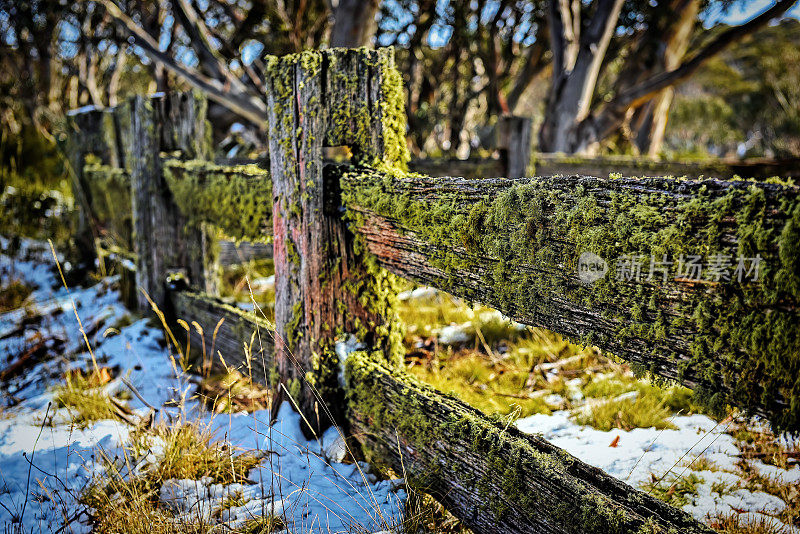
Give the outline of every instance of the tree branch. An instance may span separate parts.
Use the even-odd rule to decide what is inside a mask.
[[[585,70],[585,77],[580,89],[580,95],[577,101],[578,112],[575,120],[580,121],[589,115],[590,110],[591,98],[595,91],[601,65],[612,36],[617,25],[624,0],[600,0],[587,29],[581,37],[581,47],[575,66],[575,71],[581,72]]]
[[[185,0],[175,0],[173,3],[177,17],[189,37],[192,47],[198,54],[203,65],[209,68],[213,77],[222,80],[234,87],[239,92],[246,92],[246,88],[236,76],[231,73],[222,57],[211,45],[211,35],[204,23],[197,15],[193,7]]]
[[[127,46],[123,44],[119,44],[114,66],[107,90],[108,96],[108,102],[111,107],[117,105],[118,99],[118,93],[122,74],[126,60],[126,54]]]
[[[191,68],[178,63],[171,57],[160,50],[158,44],[152,36],[137,26],[133,20],[120,10],[118,6],[111,0],[99,0],[108,12],[134,40],[151,59],[168,69],[196,88],[208,94],[209,98],[217,102],[251,122],[257,127],[263,130],[266,126],[266,104],[256,96],[248,93],[234,93],[224,88],[219,80],[211,79]]]
[[[744,24],[730,28],[722,33],[690,59],[682,64],[676,69],[658,74],[623,92],[613,102],[613,108],[627,108],[640,106],[661,90],[668,86],[673,85],[687,78],[692,74],[706,61],[723,50],[728,46],[767,24],[771,20],[781,15],[794,5],[797,0],[779,0],[774,6]]]
[[[508,107],[513,113],[521,97],[533,81],[549,62],[543,58],[547,47],[543,43],[547,41],[547,37],[543,36],[540,41],[537,37],[537,41],[531,45],[526,53],[523,66],[516,78],[507,98]],[[541,31],[547,31],[544,27]]]

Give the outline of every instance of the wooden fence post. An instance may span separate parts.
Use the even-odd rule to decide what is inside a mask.
[[[507,115],[499,118],[498,129],[498,146],[506,163],[506,178],[520,178],[526,176],[531,154],[532,118]]]
[[[186,159],[201,159],[210,157],[209,131],[205,117],[206,101],[200,93],[176,93],[149,97],[135,96],[131,103],[131,135],[132,147],[130,154],[134,247],[137,257],[136,281],[139,288],[138,306],[143,312],[151,308],[143,290],[160,308],[166,306],[165,285],[168,274],[178,271],[187,276],[192,284],[204,290],[213,289],[213,276],[208,272],[209,256],[212,249],[209,236],[200,228],[186,225],[187,219],[181,214],[163,177],[161,159],[161,152],[179,152],[179,156]]]
[[[333,344],[353,334],[365,345],[391,353],[400,342],[394,310],[387,299],[394,279],[375,265],[368,266],[341,216],[338,179],[324,180],[322,146],[349,146],[355,160],[373,163],[393,158],[404,165],[408,158],[406,146],[395,141],[404,138],[404,124],[390,124],[383,119],[396,115],[386,97],[391,88],[400,91],[392,50],[351,50],[335,49],[268,58],[268,114],[274,226],[276,362],[282,381],[315,432],[325,429],[332,421],[343,422],[344,400],[338,381],[339,367]]]
[[[95,249],[96,228],[94,222],[91,193],[85,179],[84,168],[88,156],[93,155],[103,164],[115,166],[120,161],[116,149],[116,139],[111,112],[91,107],[87,107],[67,112],[67,131],[64,147],[71,170],[73,195],[81,208],[77,211],[74,231],[75,263],[79,269],[91,269],[96,256]]]

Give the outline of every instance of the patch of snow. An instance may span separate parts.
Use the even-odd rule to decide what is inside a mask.
[[[354,335],[350,334],[345,341],[337,341],[334,350],[336,355],[337,355],[339,367],[338,382],[341,387],[345,388],[345,367],[347,359],[350,353],[360,350],[363,350],[366,346],[357,339]]]
[[[398,293],[397,298],[401,301],[405,301],[413,299],[419,299],[432,297],[437,295],[440,291],[435,288],[425,286],[419,287],[412,290],[409,290]]]
[[[471,336],[466,332],[472,328],[472,323],[466,322],[459,325],[449,325],[441,328],[438,335],[438,340],[440,344],[450,345],[468,342]]]
[[[275,275],[271,275],[267,277],[256,278],[250,281],[250,287],[253,292],[263,292],[269,290],[274,289],[275,279]]]
[[[675,416],[670,420],[677,428],[664,430],[636,428],[629,431],[620,430],[602,431],[575,423],[567,411],[558,411],[550,415],[538,414],[516,421],[517,427],[524,432],[541,435],[545,439],[580,459],[635,487],[641,487],[655,476],[667,480],[694,472],[687,466],[698,456],[705,457],[718,467],[719,471],[694,471],[702,481],[697,486],[697,493],[683,509],[702,521],[715,514],[748,513],[756,517],[769,517],[762,514],[779,514],[787,504],[775,495],[741,489],[720,494],[714,491],[716,485],[730,488],[743,480],[737,472],[739,450],[733,437],[726,433],[723,425],[704,415]],[[755,461],[749,463],[760,472],[788,481],[799,480],[800,468],[782,469]],[[790,527],[776,522],[783,532],[794,532]]]
[[[88,532],[91,528],[85,508],[77,500],[93,479],[106,471],[98,453],[121,458],[132,427],[118,420],[103,420],[80,429],[71,424],[68,409],[55,407],[53,386],[62,382],[66,369],[90,369],[93,355],[100,366],[115,369],[116,378],[105,386],[109,391],[127,389],[129,384],[148,402],[144,403],[135,395],[127,403],[138,417],[148,416],[151,405],[158,408],[157,421],[191,420],[210,429],[216,439],[230,447],[264,451],[264,461],[249,474],[249,479],[226,486],[211,483],[211,479],[165,481],[159,493],[164,506],[188,517],[211,517],[227,497],[241,491],[246,504],[230,508],[217,516],[230,521],[233,527],[264,513],[278,513],[292,532],[321,532],[380,531],[399,523],[406,495],[401,483],[378,479],[357,465],[339,463],[336,440],[328,434],[323,438],[324,451],[318,442],[306,440],[300,430],[300,417],[285,402],[271,426],[269,411],[214,416],[202,409],[192,394],[194,386],[172,362],[162,333],[145,319],[136,319],[122,305],[115,278],[104,279],[91,287],[65,290],[51,268],[53,259],[48,246],[21,239],[19,258],[0,254],[0,276],[18,278],[35,288],[24,309],[0,314],[0,362],[17,356],[38,339],[58,339],[57,351],[4,384],[0,428],[0,523],[21,525],[25,531],[52,531],[67,523],[71,532]],[[144,458],[132,471],[135,475],[163,455],[163,444],[154,437]],[[82,337],[76,313],[87,335],[91,353]],[[2,238],[0,245],[5,250],[11,241]],[[183,398],[182,408],[173,406]]]
[[[342,462],[347,454],[347,446],[344,438],[340,430],[335,427],[331,427],[322,435],[322,448],[325,458],[333,462]]]

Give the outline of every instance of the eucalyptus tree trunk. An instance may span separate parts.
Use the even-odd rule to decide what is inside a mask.
[[[553,54],[553,77],[544,122],[540,132],[539,149],[544,152],[591,152],[596,144],[597,136],[589,118],[591,99],[594,94],[601,65],[625,0],[598,0],[587,25],[582,24],[581,9],[583,3],[579,0],[552,0],[549,7],[550,37]]]
[[[368,46],[377,28],[376,16],[379,5],[379,0],[338,0],[334,5],[334,23],[331,31],[330,42],[330,47],[343,47],[356,48],[362,46]]]
[[[601,141],[620,131],[626,124],[630,124],[638,135],[635,141],[643,150],[653,154],[660,149],[672,96],[671,88],[691,76],[705,61],[783,14],[794,5],[796,0],[778,0],[769,8],[741,25],[729,27],[708,40],[688,58],[684,59],[700,8],[698,0],[676,0],[655,6],[658,11],[645,29],[634,34],[632,45],[626,47],[624,63],[614,82],[609,98],[593,103],[600,69],[618,56],[606,58],[610,41],[618,24],[624,0],[594,0],[587,5],[580,0],[550,0],[548,13],[553,69],[552,83],[539,138],[539,151],[592,154],[596,152]]]
[[[658,61],[661,71],[670,71],[679,67],[687,51],[695,26],[700,4],[699,0],[680,1],[681,7],[676,10],[677,18],[673,20],[670,30],[665,35],[666,41],[659,43],[658,49],[661,53]],[[669,112],[674,96],[674,87],[668,87],[659,92],[657,96],[641,109],[645,109],[644,118],[637,129],[635,143],[640,153],[653,157],[657,156],[661,150]]]

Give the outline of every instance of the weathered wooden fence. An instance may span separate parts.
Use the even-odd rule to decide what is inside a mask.
[[[776,427],[800,430],[800,203],[797,186],[779,182],[573,176],[523,179],[512,154],[504,166],[511,178],[436,178],[408,172],[402,90],[392,50],[331,50],[268,58],[269,171],[253,164],[233,167],[211,164],[204,98],[192,93],[137,97],[114,110],[73,113],[71,152],[78,192],[100,239],[128,240],[142,312],[150,309],[149,299],[173,316],[201,325],[208,345],[217,326],[215,346],[229,363],[245,361],[244,344],[251,347],[247,361],[257,379],[284,383],[315,432],[336,421],[360,440],[367,458],[406,474],[410,484],[432,494],[477,532],[711,532],[690,516],[620,482],[533,435],[527,435],[417,381],[400,370],[401,332],[395,309],[395,274],[491,305],[524,324],[539,325],[612,352],[646,371],[687,384],[716,406],[734,405],[769,418]],[[273,242],[276,299],[274,324],[215,299],[216,242],[221,234],[240,240]],[[347,164],[325,164],[323,147],[346,145],[354,156]],[[714,271],[704,278],[696,276],[698,268]]]
[[[533,122],[531,118],[516,116],[501,116],[497,124],[493,155],[475,156],[465,159],[443,157],[411,160],[408,164],[411,170],[433,176],[459,176],[473,178],[492,176],[504,176],[513,178],[525,176],[581,175],[598,176],[620,175],[625,177],[666,176],[693,178],[729,179],[735,176],[757,179],[767,179],[773,177],[789,178],[796,181],[800,179],[800,158],[735,160],[731,159],[664,160],[620,155],[612,156],[589,157],[561,154],[552,154],[531,152],[531,134]]]

